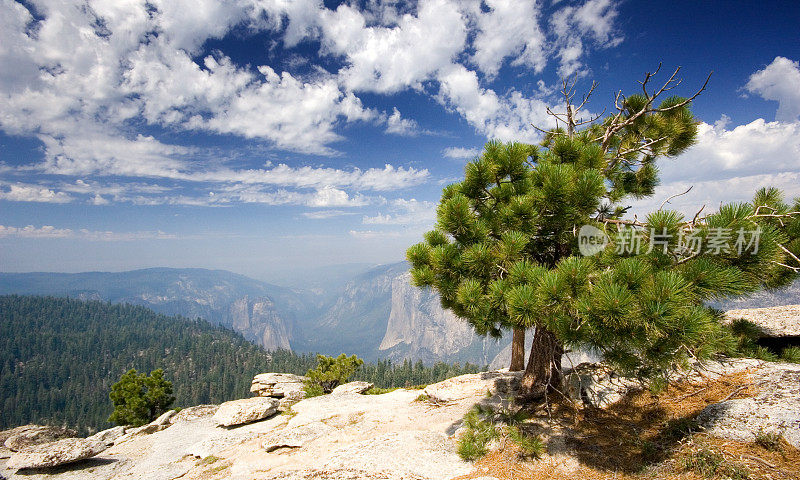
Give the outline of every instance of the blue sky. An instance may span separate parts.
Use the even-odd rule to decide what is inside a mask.
[[[636,92],[637,80],[663,62],[662,74],[682,65],[680,94],[691,95],[713,69],[710,85],[693,107],[701,122],[699,144],[679,158],[661,162],[662,184],[652,199],[636,202],[634,210],[641,213],[693,185],[691,193],[673,201],[675,208],[688,212],[724,201],[746,200],[758,186],[777,185],[791,197],[800,195],[800,12],[795,1],[778,2],[453,0],[324,2],[312,0],[97,0],[78,2],[0,0],[0,271],[60,271],[121,270],[153,266],[222,268],[270,280],[298,269],[351,262],[386,263],[402,259],[406,248],[431,226],[442,185],[454,181],[488,138],[536,142],[539,133],[530,125],[551,126],[544,108],[560,106],[556,88],[563,76],[578,75],[580,88],[599,82],[588,110],[596,113],[612,105],[614,91]]]

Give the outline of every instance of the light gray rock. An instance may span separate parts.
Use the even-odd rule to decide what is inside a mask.
[[[586,363],[577,366],[566,373],[564,384],[568,395],[574,400],[586,406],[604,408],[618,401],[633,388],[640,386],[640,384],[630,379],[617,376],[611,368],[604,364]]]
[[[729,323],[737,319],[745,319],[757,325],[763,333],[763,337],[795,337],[800,336],[800,305],[787,305],[763,308],[738,309],[725,312],[725,320]]]
[[[21,451],[13,453],[7,462],[7,469],[24,469],[52,467],[82,460],[95,456],[104,451],[107,447],[106,442],[77,438],[67,438],[54,442],[41,444],[26,448]]]
[[[192,407],[184,408],[172,417],[169,421],[173,424],[191,421],[200,418],[214,415],[219,407],[218,405],[200,405]]]
[[[244,424],[253,422],[267,418],[276,412],[279,402],[277,399],[266,397],[255,397],[251,398],[231,401],[221,404],[213,418],[217,425],[226,427]]]
[[[788,364],[771,364],[767,363],[753,373],[750,378],[755,384],[758,392],[754,398],[736,399],[708,406],[698,415],[698,420],[711,435],[743,441],[753,441],[758,432],[779,433],[791,444],[800,449],[800,365]]]
[[[410,479],[446,480],[469,473],[472,469],[471,465],[461,460],[456,453],[456,443],[444,433],[428,431],[403,431],[389,433],[343,447],[333,452],[323,468],[331,470],[355,469],[376,474],[390,474],[389,478]]]
[[[287,396],[295,396],[302,391],[306,377],[291,374],[281,373],[263,373],[255,376],[252,381],[250,392],[258,396],[267,397],[275,397],[279,398]]]
[[[75,437],[78,433],[73,430],[60,427],[32,425],[26,425],[13,430],[11,434],[4,440],[4,446],[12,451],[18,451],[35,445],[53,442],[65,438]]]
[[[422,392],[432,401],[438,403],[446,403],[473,397],[481,397],[487,394],[493,395],[497,393],[511,393],[517,386],[524,372],[510,372],[501,370],[471,374],[467,374],[452,378],[426,387]]]
[[[125,426],[118,426],[101,431],[87,438],[87,440],[98,441],[104,442],[107,445],[112,445],[121,437],[125,434],[126,430]]]
[[[268,452],[271,452],[281,448],[299,448],[312,441],[321,437],[330,435],[335,432],[335,428],[328,425],[322,422],[314,422],[314,423],[293,427],[286,428],[272,435],[268,435],[261,443],[261,447]]]
[[[333,395],[358,394],[362,394],[367,391],[374,386],[372,383],[360,381],[354,381],[335,387],[331,393]]]
[[[286,411],[292,407],[293,405],[302,400],[306,398],[306,392],[302,390],[291,393],[280,398],[279,401],[278,408],[277,406],[278,411],[282,412]]]
[[[158,417],[157,419],[150,423],[150,425],[161,426],[169,425],[171,423],[171,419],[176,415],[177,411],[175,410],[169,410]]]

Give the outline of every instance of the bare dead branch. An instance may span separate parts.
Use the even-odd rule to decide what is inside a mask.
[[[704,209],[706,205],[704,204],[700,209],[695,215],[692,220],[691,224],[693,227],[696,223],[700,214]]]
[[[587,120],[581,120],[575,124],[577,125],[575,126],[579,126],[592,123],[596,121],[604,115],[606,111],[604,107],[603,111]]]
[[[775,261],[771,261],[771,263],[793,270],[795,272],[800,272],[800,267],[795,267],[779,262]]]
[[[709,82],[712,75],[714,74],[712,70],[707,77],[704,83],[701,88],[690,97],[676,105],[668,107],[662,108],[654,109],[655,112],[664,112],[683,107],[688,104],[700,95],[706,88]]]
[[[540,128],[533,124],[531,124],[532,127],[541,132],[546,134],[559,135],[567,135],[562,132],[561,132],[554,130],[545,130]]]
[[[633,226],[645,227],[647,225],[642,223],[637,220],[632,220],[612,219],[604,219],[600,221],[607,224],[626,225]]]
[[[663,208],[665,204],[669,203],[670,201],[671,200],[677,197],[687,194],[692,190],[693,186],[690,186],[686,191],[671,196],[664,200],[658,209],[659,212],[662,208]]]
[[[779,243],[777,243],[777,244],[782,251],[788,255],[800,265],[800,258],[799,258],[794,254],[786,248],[786,247]]]
[[[594,91],[598,85],[597,82],[593,81],[591,86],[588,92],[583,96],[581,104],[576,108],[576,111],[580,111],[586,104]]]

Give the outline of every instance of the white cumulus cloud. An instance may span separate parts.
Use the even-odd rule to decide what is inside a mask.
[[[768,65],[763,69],[753,73],[745,87],[748,91],[760,95],[763,99],[778,101],[779,105],[776,115],[776,120],[792,122],[800,119],[800,62],[791,60],[787,58],[778,56]]]

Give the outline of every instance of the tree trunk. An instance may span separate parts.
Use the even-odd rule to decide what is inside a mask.
[[[513,337],[511,347],[511,364],[509,368],[510,371],[520,371],[525,369],[525,329],[520,327],[515,327],[513,330]]]
[[[542,397],[549,389],[560,388],[561,378],[561,360],[564,350],[553,333],[542,327],[536,326],[529,359],[522,380],[522,391],[527,395],[534,397]]]

